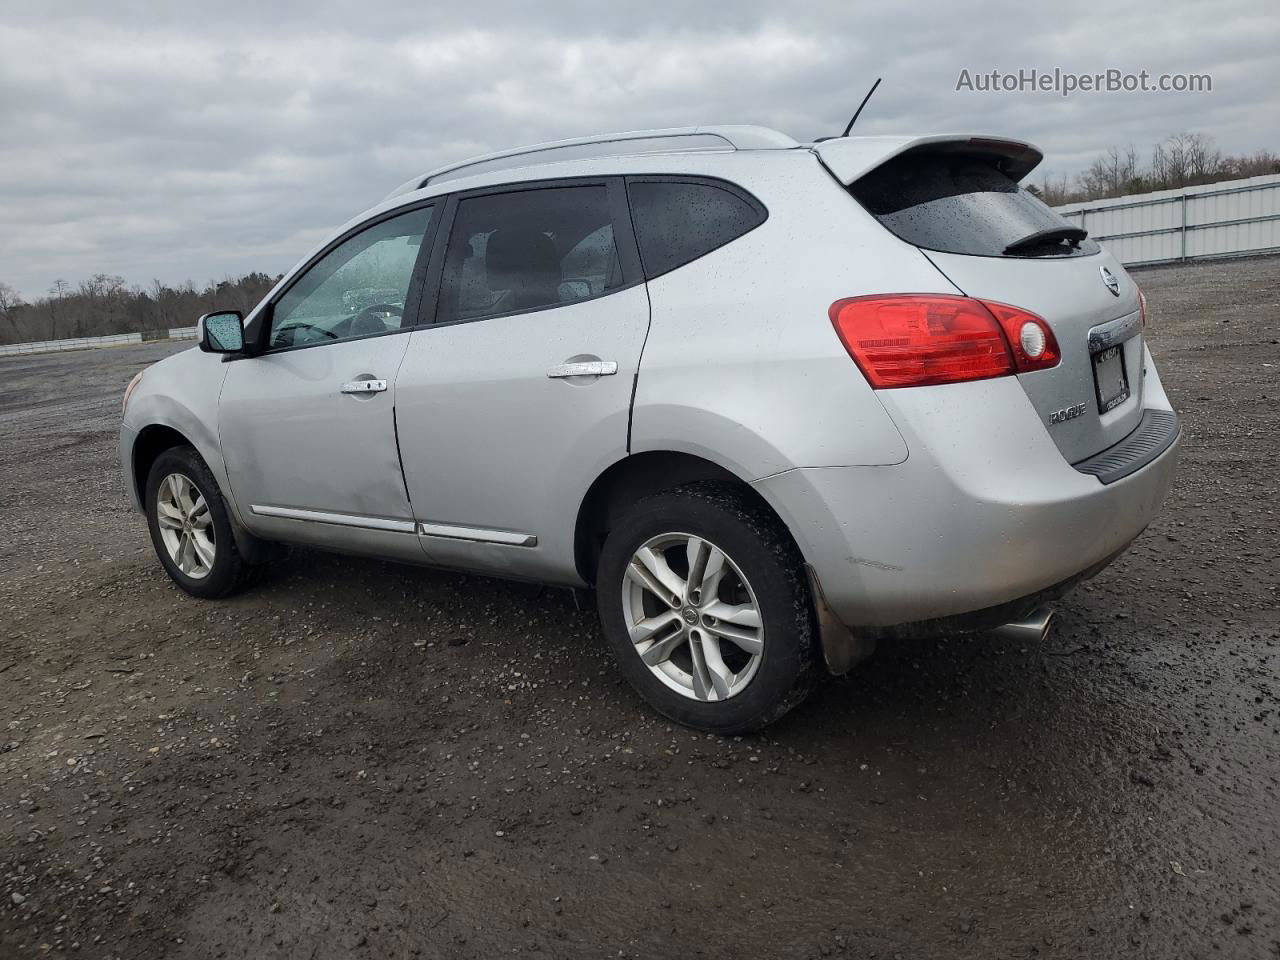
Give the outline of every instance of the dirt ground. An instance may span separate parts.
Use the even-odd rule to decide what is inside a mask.
[[[567,593],[390,564],[297,551],[249,593],[215,604],[185,597],[164,577],[115,469],[121,389],[133,372],[176,348],[168,344],[0,361],[0,957],[487,957],[535,952],[554,957],[1280,957],[1280,635],[1277,495],[1280,491],[1280,257],[1144,271],[1136,275],[1152,303],[1151,343],[1186,431],[1180,478],[1164,513],[1119,562],[1062,602],[1056,631],[1046,644],[1021,647],[987,638],[892,644],[760,737],[724,739],[694,734],[654,717],[618,679],[593,619]]]

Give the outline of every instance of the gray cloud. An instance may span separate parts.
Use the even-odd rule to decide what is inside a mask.
[[[74,282],[98,271],[122,274],[131,282],[196,280],[256,269],[282,271],[328,232],[416,172],[475,152],[608,130],[714,122],[753,122],[774,126],[801,139],[838,132],[874,76],[886,78],[859,126],[866,133],[970,130],[1024,137],[1046,149],[1046,170],[1073,173],[1110,144],[1147,146],[1176,130],[1202,130],[1230,152],[1279,147],[1280,17],[1272,0],[1237,0],[1210,6],[1140,0],[1122,8],[1039,11],[1025,3],[991,2],[980,12],[941,5],[917,11],[890,5],[654,2],[613,9],[597,2],[423,4],[236,3],[218,5],[144,4],[30,4],[6,14],[0,36],[0,279],[36,297],[58,276]],[[1208,94],[1083,94],[955,92],[958,73],[1033,68],[1088,72],[1107,69],[1211,73],[1215,88]]]

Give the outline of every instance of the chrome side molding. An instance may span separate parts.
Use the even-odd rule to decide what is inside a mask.
[[[256,515],[268,517],[392,532],[414,534],[425,537],[461,540],[510,546],[533,547],[537,545],[537,535],[518,532],[449,524],[422,522],[379,517],[343,514],[305,509],[264,505],[251,505],[250,510]]]
[[[461,540],[510,546],[533,547],[537,545],[537,537],[532,534],[438,523],[420,522],[418,526],[419,535],[425,537]]]
[[[250,509],[256,515],[301,521],[305,521],[392,532],[413,534],[416,529],[414,521],[376,517],[342,514],[294,508],[259,505],[251,505]]]

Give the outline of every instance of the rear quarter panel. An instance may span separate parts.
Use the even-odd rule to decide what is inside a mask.
[[[806,150],[720,156],[705,174],[725,178],[752,192],[768,209],[768,219],[756,229],[693,262],[649,282],[651,322],[633,408],[632,451],[673,450],[703,456],[749,481],[796,467],[895,464],[908,457],[905,442],[835,334],[827,310],[836,299],[879,292],[956,292],[953,286],[917,251],[882,230]]]

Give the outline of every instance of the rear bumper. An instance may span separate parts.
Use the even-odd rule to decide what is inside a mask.
[[[1016,379],[1004,378],[932,389],[888,391],[881,396],[908,443],[909,459],[894,466],[794,469],[754,484],[785,520],[819,579],[831,610],[850,626],[890,635],[920,623],[1016,606],[1021,602],[1060,594],[1119,554],[1156,516],[1174,479],[1180,437],[1141,468],[1107,484],[1067,464]],[[1153,409],[1169,409],[1157,377],[1144,398]]]

